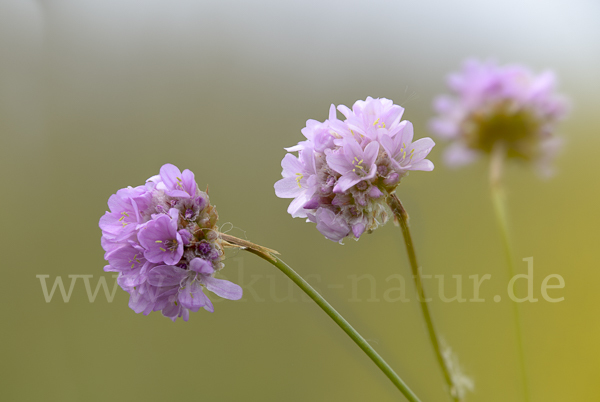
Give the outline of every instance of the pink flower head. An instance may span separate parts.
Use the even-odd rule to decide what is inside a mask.
[[[290,152],[299,151],[298,157],[287,153],[282,162],[282,179],[275,183],[275,194],[281,198],[294,198],[287,211],[294,217],[303,217],[316,224],[318,230],[328,239],[340,242],[346,237],[358,238],[365,232],[370,232],[387,221],[388,211],[386,195],[394,191],[401,179],[412,170],[433,170],[433,164],[426,158],[434,145],[432,139],[426,138],[413,142],[413,129],[409,122],[401,120],[404,109],[387,99],[374,99],[370,97],[363,101],[357,101],[351,109],[342,105],[337,108],[345,117],[344,121],[337,119],[333,104],[327,121],[321,123],[310,119],[302,132],[308,140],[286,149]]]
[[[444,154],[445,162],[451,166],[460,166],[470,163],[483,154],[489,153],[498,145],[504,146],[507,157],[532,162],[543,175],[549,175],[551,171],[550,165],[562,142],[553,136],[557,122],[563,119],[567,111],[567,101],[555,93],[555,75],[548,71],[537,76],[525,67],[517,65],[500,66],[493,62],[481,62],[474,60],[467,60],[461,72],[449,75],[448,85],[453,93],[453,96],[439,96],[434,102],[434,109],[439,115],[431,121],[430,128],[438,137],[453,141]]]
[[[162,167],[159,175],[151,177],[144,186],[122,189],[109,198],[109,210],[99,221],[102,232],[102,246],[106,252],[105,259],[109,262],[104,271],[119,272],[118,284],[131,295],[129,305],[136,313],[148,314],[153,311],[162,311],[163,315],[174,320],[180,317],[187,321],[190,311],[195,312],[202,308],[212,312],[214,306],[202,290],[206,289],[219,296],[233,300],[241,299],[242,291],[240,287],[230,282],[215,278],[215,274],[223,268],[223,247],[217,233],[216,225],[218,216],[215,208],[211,205],[207,194],[199,190],[192,173],[188,170],[181,171],[173,165],[167,164]]]

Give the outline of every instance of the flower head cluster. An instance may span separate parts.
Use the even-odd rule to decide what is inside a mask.
[[[328,120],[321,122],[309,119],[302,133],[307,139],[285,150],[298,153],[298,157],[288,152],[282,160],[283,178],[275,184],[276,196],[283,198],[294,198],[287,211],[294,217],[306,218],[315,223],[318,230],[328,239],[339,242],[346,237],[359,238],[364,232],[370,232],[387,221],[388,211],[386,196],[395,190],[401,179],[412,170],[432,171],[434,165],[426,158],[435,143],[428,137],[413,142],[413,127],[410,122],[401,120],[404,109],[386,98],[376,99],[369,97],[364,101],[357,101],[351,109],[342,105],[336,109],[344,115],[344,120],[337,119],[335,105],[331,106]]]
[[[450,75],[447,82],[455,96],[439,96],[433,104],[438,115],[431,123],[430,129],[440,137],[454,141],[445,154],[445,161],[452,166],[458,166],[470,163],[483,153],[491,153],[496,146],[502,146],[507,157],[534,162],[543,174],[551,174],[550,163],[561,146],[560,139],[552,136],[556,123],[566,115],[567,107],[565,99],[555,94],[555,78],[552,72],[545,72],[536,76],[526,67],[515,65],[499,66],[492,62],[482,62],[470,60],[465,63],[461,72]]]
[[[119,272],[118,284],[131,295],[129,305],[136,313],[142,312],[146,315],[153,311],[161,310],[163,314],[175,321],[179,316],[188,321],[190,311],[196,312],[201,308],[214,312],[211,300],[203,293],[206,289],[224,298],[235,300],[242,298],[242,290],[239,286],[225,280],[215,278],[214,274],[223,268],[223,250],[216,226],[218,217],[216,209],[210,205],[208,195],[198,189],[193,173],[188,170],[181,171],[173,165],[167,164],[160,169],[160,174],[152,177],[143,186],[122,188],[110,197],[108,203],[110,211],[100,218],[99,225],[102,231],[102,245],[105,251],[105,259],[109,262],[104,271]]]

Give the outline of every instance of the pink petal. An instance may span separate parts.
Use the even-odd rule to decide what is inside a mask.
[[[147,275],[147,279],[149,284],[155,286],[172,286],[179,285],[182,280],[188,275],[187,271],[181,268],[175,266],[167,265],[163,265],[154,268],[149,271]]]
[[[306,212],[303,207],[309,200],[312,196],[312,194],[308,195],[304,192],[291,202],[287,210],[287,211],[293,218],[297,217],[304,218],[306,217]]]
[[[242,288],[236,284],[233,283],[226,280],[218,279],[211,277],[204,277],[204,283],[207,289],[212,292],[223,298],[231,300],[238,300],[242,298],[243,292]]]
[[[206,302],[206,296],[203,292],[200,282],[196,280],[192,280],[187,283],[184,288],[180,290],[178,295],[178,299],[183,306],[193,311],[196,311],[200,308],[205,306]]]
[[[434,168],[434,164],[430,161],[428,159],[424,159],[420,161],[412,164],[411,164],[409,168],[411,170],[428,171],[432,171]]]
[[[347,174],[340,177],[337,182],[332,192],[339,193],[343,193],[363,179],[352,172]]]
[[[177,178],[181,178],[181,171],[175,166],[171,164],[166,164],[161,167],[160,172],[160,176],[163,182],[168,189],[175,189],[178,181]]]
[[[336,108],[334,104],[331,104],[329,112],[329,116],[328,119],[331,120],[335,120],[337,119],[337,115]]]
[[[364,159],[364,154],[363,150],[359,144],[354,140],[350,139],[344,142],[343,151],[347,161],[351,164],[355,157],[360,159]]]
[[[407,149],[407,153],[414,151],[412,157],[412,161],[418,162],[423,159],[429,154],[435,143],[431,138],[427,137],[426,138],[422,138],[412,143]]]
[[[195,178],[194,173],[187,169],[183,171],[182,176],[182,183],[186,192],[191,196],[195,196],[197,189],[197,185],[195,181]]]
[[[214,273],[214,269],[212,265],[209,261],[199,258],[195,258],[190,261],[189,268],[194,271],[202,274],[209,275],[213,273]]]
[[[291,154],[286,154],[283,159],[281,163],[282,169],[283,167],[282,175],[284,178],[289,177],[295,177],[296,173],[303,172],[304,168],[302,164],[297,157]]]
[[[380,144],[376,141],[372,141],[365,147],[364,154],[364,166],[368,166],[372,165],[375,161],[377,157],[379,150]]]
[[[347,106],[343,105],[339,105],[337,108],[337,110],[341,113],[347,118],[352,114],[352,112]]]
[[[294,198],[298,196],[303,192],[302,188],[298,186],[298,183],[295,178],[290,177],[286,178],[280,180],[276,182],[274,186],[277,197],[282,198]]]
[[[412,122],[406,121],[406,125],[404,127],[402,131],[402,143],[409,144],[412,142],[414,134],[414,130]]]
[[[327,163],[332,169],[341,174],[345,174],[346,172],[351,171],[353,167],[352,165],[343,154],[339,153],[329,153],[326,158]]]

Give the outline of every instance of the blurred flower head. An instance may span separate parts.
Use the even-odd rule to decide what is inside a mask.
[[[142,312],[146,315],[153,311],[161,310],[163,314],[175,321],[179,316],[188,321],[190,311],[197,312],[201,307],[210,312],[214,311],[211,301],[204,293],[205,289],[227,299],[236,300],[241,298],[242,290],[239,286],[225,280],[214,278],[214,274],[222,268],[223,249],[218,234],[216,225],[218,217],[216,209],[211,205],[207,194],[199,190],[192,172],[188,170],[181,171],[173,165],[167,164],[160,169],[160,174],[152,177],[143,186],[122,188],[107,201],[110,211],[101,217],[99,224],[102,231],[102,245],[109,265],[105,266],[104,271],[119,272],[118,284],[131,295],[129,305],[136,313]]]
[[[567,111],[567,102],[563,97],[555,93],[555,75],[549,71],[536,75],[524,66],[514,65],[500,66],[493,62],[482,62],[475,60],[467,60],[461,71],[450,75],[448,79],[448,85],[453,93],[451,96],[443,95],[435,99],[434,108],[438,115],[430,122],[430,129],[441,138],[451,140],[452,144],[447,149],[444,156],[446,163],[451,166],[458,166],[470,163],[482,154],[489,153],[497,146],[503,147],[506,157],[533,162],[543,175],[551,175],[551,163],[561,145],[561,140],[553,136],[557,122],[564,118]]]
[[[344,115],[344,120],[338,119],[335,106],[331,105],[328,119],[322,123],[314,120],[308,120],[302,133],[307,139],[285,150],[289,152],[282,160],[282,179],[275,183],[276,196],[283,198],[294,198],[287,211],[294,217],[301,217],[315,223],[318,230],[327,238],[340,243],[345,237],[359,238],[364,232],[370,232],[388,220],[386,196],[394,191],[402,178],[412,170],[432,171],[434,165],[426,158],[435,144],[429,137],[413,141],[413,127],[410,122],[401,120],[404,109],[386,98],[376,99],[369,97],[364,101],[356,101],[352,108],[341,105],[336,109]],[[298,156],[291,154],[298,151]]]

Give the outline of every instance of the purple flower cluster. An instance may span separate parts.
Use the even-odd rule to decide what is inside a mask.
[[[214,274],[222,268],[223,249],[218,234],[216,224],[218,217],[216,209],[210,205],[208,195],[198,189],[193,173],[188,170],[181,171],[173,165],[167,164],[161,167],[159,175],[152,177],[142,186],[121,189],[107,200],[110,211],[101,217],[99,224],[102,231],[102,245],[105,251],[105,258],[110,264],[104,267],[105,271],[119,272],[118,284],[130,294],[129,306],[137,313],[142,312],[146,315],[153,311],[161,310],[163,315],[175,321],[179,316],[188,321],[190,311],[195,312],[202,308],[213,313],[213,305],[204,292],[204,288],[224,298],[238,301],[242,296],[242,288],[226,280],[214,278]]]
[[[401,120],[404,109],[386,98],[376,99],[369,97],[364,101],[357,101],[351,109],[340,104],[337,109],[344,115],[345,120],[337,119],[335,106],[331,105],[329,119],[323,122],[308,120],[305,128],[301,131],[307,140],[285,150],[298,153],[298,158],[289,152],[282,160],[283,178],[274,184],[276,195],[281,198],[294,198],[287,210],[292,216],[304,218],[315,223],[318,230],[328,239],[338,242],[349,236],[358,239],[364,232],[370,232],[387,221],[388,211],[386,196],[395,190],[401,179],[411,170],[432,171],[433,165],[426,157],[435,144],[430,138],[423,138],[413,142],[413,127],[410,122]]]
[[[500,66],[492,62],[481,62],[471,59],[465,63],[461,72],[449,75],[448,85],[453,92],[453,96],[439,96],[434,103],[434,108],[439,115],[431,121],[430,129],[441,138],[454,141],[445,152],[445,160],[449,166],[458,166],[470,163],[482,154],[489,153],[499,144],[503,145],[507,157],[534,162],[543,175],[551,174],[550,163],[559,150],[561,143],[560,139],[552,136],[556,123],[566,115],[567,103],[564,98],[555,93],[555,75],[548,71],[536,76],[527,68],[517,65]]]

